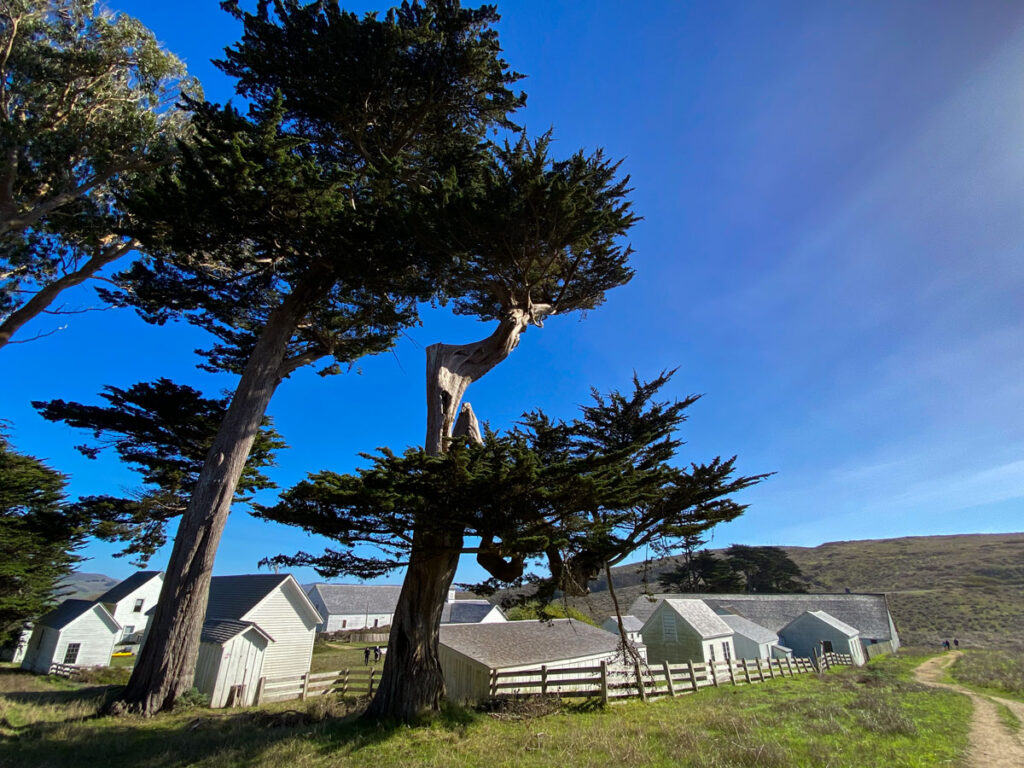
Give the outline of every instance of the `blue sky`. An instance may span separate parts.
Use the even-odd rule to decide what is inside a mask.
[[[778,473],[741,497],[751,507],[742,518],[715,531],[713,543],[814,545],[833,540],[1024,530],[1024,5],[1008,2],[642,2],[522,2],[500,3],[502,44],[530,99],[522,119],[534,135],[554,127],[557,153],[602,146],[632,177],[636,210],[645,217],[632,232],[637,277],[587,316],[555,317],[527,334],[510,358],[467,391],[477,413],[499,429],[530,408],[569,418],[591,388],[628,387],[633,370],[646,378],[678,366],[672,394],[704,393],[685,428],[681,462],[737,453],[742,473]],[[0,397],[15,445],[69,474],[71,495],[117,491],[133,479],[112,457],[90,462],[72,450],[84,435],[40,419],[28,401],[57,398],[94,402],[103,384],[125,386],[164,375],[214,394],[235,382],[196,370],[192,350],[207,343],[201,332],[182,326],[148,327],[126,310],[69,316],[66,330],[0,351]],[[325,380],[303,371],[283,383],[269,410],[289,444],[272,476],[282,488],[319,469],[352,470],[359,451],[421,444],[425,427],[423,348],[437,341],[461,343],[489,334],[489,327],[436,309],[391,354],[361,361],[358,371]],[[210,99],[229,99],[232,86],[207,63],[238,36],[238,26],[211,1],[165,3],[109,1],[111,7],[140,17],[199,76]],[[234,512],[217,556],[217,574],[254,572],[261,557],[324,545],[293,529],[261,522]],[[93,544],[82,569],[124,578],[134,569],[108,545]],[[457,578],[471,581],[480,576],[468,557]],[[84,291],[68,299],[71,307],[91,304]]]

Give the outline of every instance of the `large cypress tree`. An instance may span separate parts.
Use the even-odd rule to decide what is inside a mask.
[[[425,200],[477,156],[477,147],[489,126],[509,126],[507,115],[524,101],[509,88],[518,78],[499,57],[493,8],[465,9],[453,0],[406,4],[382,17],[345,13],[331,0],[305,5],[280,0],[259,3],[255,13],[242,12],[235,3],[224,3],[244,24],[244,35],[219,64],[251,105],[247,115],[228,107],[190,101],[195,139],[183,148],[183,160],[149,189],[133,191],[124,202],[145,225],[133,231],[155,257],[120,276],[127,289],[113,298],[133,305],[154,324],[180,316],[210,331],[218,341],[207,353],[207,367],[240,373],[239,383],[182,515],[153,628],[124,695],[127,704],[148,714],[169,706],[191,683],[214,556],[238,480],[272,395],[281,380],[300,367],[324,361],[320,373],[334,373],[361,356],[389,348],[402,328],[416,320],[416,300],[433,296],[452,264],[451,247],[420,235]]]

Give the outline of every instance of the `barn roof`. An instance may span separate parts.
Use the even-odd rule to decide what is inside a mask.
[[[860,634],[859,630],[845,623],[823,611],[808,611],[796,618],[800,619],[805,615],[809,615],[830,626],[849,637],[855,637]]]
[[[384,585],[341,584],[316,584],[310,591],[310,595],[318,594],[330,615],[394,614],[402,586]]]
[[[672,610],[685,621],[703,638],[713,638],[732,634],[732,629],[702,601],[693,599],[665,599],[666,610]]]
[[[766,628],[776,632],[806,611],[824,611],[848,625],[859,628],[862,637],[883,640],[898,639],[892,637],[888,607],[883,594],[738,594],[703,594],[687,594],[688,598],[701,599],[718,614],[730,613],[742,616]],[[629,612],[645,620],[654,611],[657,599],[678,598],[679,594],[660,594],[652,597],[640,596],[631,607]]]
[[[290,577],[288,574],[255,574],[251,575],[221,576],[211,579],[206,615],[206,619],[231,619],[240,620],[273,591]]]
[[[204,622],[201,634],[201,642],[223,645],[238,635],[250,629],[254,629],[272,643],[274,639],[255,623],[230,620],[213,619]]]
[[[719,616],[735,633],[747,638],[756,643],[766,643],[777,644],[779,640],[778,634],[741,616],[729,614]]]
[[[644,622],[632,615],[625,615],[621,617],[623,626],[627,632],[640,632]],[[609,616],[605,623],[609,623],[610,622],[616,625],[616,632],[617,630],[618,621],[616,616]]]
[[[113,587],[97,598],[97,602],[106,603],[117,603],[151,580],[162,575],[162,571],[141,571],[133,574]]]
[[[101,613],[102,617],[116,629],[120,630],[121,626],[102,605],[94,601],[78,599],[70,599],[64,601],[58,606],[40,618],[38,624],[59,630],[64,628],[91,610],[98,609]]]
[[[548,622],[532,620],[481,624],[447,624],[440,627],[440,644],[494,669],[566,661],[576,658],[616,652],[619,641],[618,637],[604,630],[582,622],[569,619],[558,619]]]
[[[442,612],[441,623],[479,623],[495,607],[485,599],[468,599],[451,602],[446,602]]]

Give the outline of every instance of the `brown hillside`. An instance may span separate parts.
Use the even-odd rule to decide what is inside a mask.
[[[955,637],[967,646],[1024,647],[1024,533],[918,537],[826,543],[817,547],[784,547],[808,579],[810,592],[886,592],[900,634],[905,644],[936,644]],[[662,591],[657,576],[674,566],[673,558],[642,565],[628,565],[613,569],[618,599],[624,613],[639,594]],[[591,584],[592,595],[570,601],[574,606],[601,620],[614,612],[604,579]]]

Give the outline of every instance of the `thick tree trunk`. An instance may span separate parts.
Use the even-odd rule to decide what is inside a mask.
[[[63,291],[80,284],[93,276],[101,269],[119,258],[137,246],[135,240],[109,246],[87,261],[81,268],[45,285],[27,302],[9,315],[0,325],[0,348],[6,345],[18,330],[47,309]]]
[[[368,717],[408,722],[428,712],[437,711],[446,692],[438,655],[439,629],[443,606],[454,577],[463,543],[464,530],[438,530],[438,521],[423,520],[414,527],[409,566],[395,611],[381,683],[367,712]],[[542,313],[513,310],[508,312],[492,335],[476,343],[461,345],[434,344],[427,348],[427,380],[428,426],[425,447],[427,452],[435,455],[444,451],[446,438],[464,433],[476,441],[480,439],[476,418],[467,404],[456,423],[462,397],[467,387],[507,357],[517,345],[520,336],[531,322],[539,323]]]
[[[180,521],[158,604],[149,629],[148,636],[122,699],[130,710],[149,715],[170,707],[177,697],[192,686],[201,630],[204,619],[215,554],[226,522],[237,484],[271,398],[282,377],[282,364],[288,344],[312,292],[298,287],[270,316],[246,365],[231,403],[205,461],[188,506]]]

